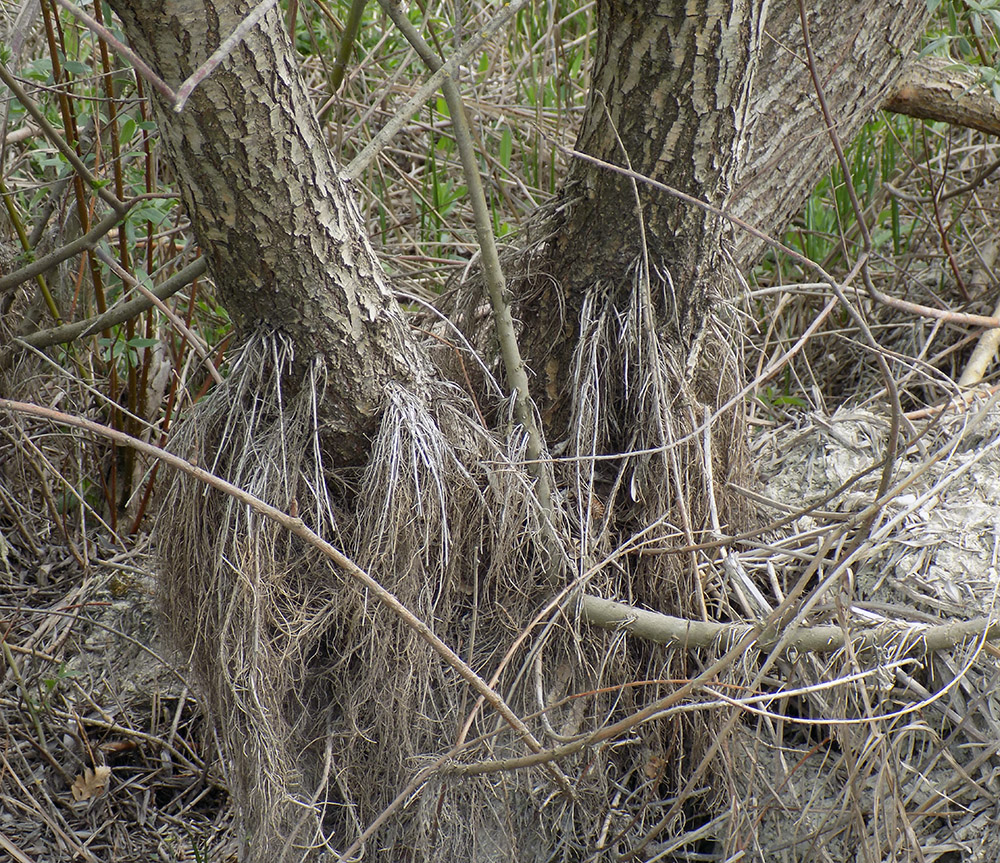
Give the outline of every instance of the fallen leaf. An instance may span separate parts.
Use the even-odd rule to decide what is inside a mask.
[[[100,766],[94,769],[86,768],[83,774],[79,775],[71,786],[71,790],[74,800],[83,801],[102,796],[106,792],[111,772],[111,768],[107,766]]]
[[[112,742],[101,744],[100,748],[102,752],[110,754],[118,754],[134,750],[138,748],[138,744],[133,740],[122,740],[120,741]]]
[[[666,760],[658,756],[650,756],[645,766],[644,771],[647,778],[651,780],[657,780],[661,779],[666,768],[667,764]]]

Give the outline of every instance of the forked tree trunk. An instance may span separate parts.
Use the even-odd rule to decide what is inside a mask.
[[[471,636],[501,654],[507,645],[482,610],[526,608],[514,599],[537,589],[524,570],[498,562],[512,522],[463,511],[489,502],[494,486],[481,479],[489,458],[475,452],[489,434],[453,399],[451,421],[437,407],[448,393],[392,300],[349,195],[321,141],[279,13],[273,8],[177,114],[156,102],[163,144],[215,281],[241,335],[278,332],[294,350],[295,362],[276,361],[281,400],[314,387],[324,465],[338,482],[339,536],[421,611],[437,631],[463,645]],[[712,476],[740,467],[738,412],[714,441],[702,428],[739,380],[738,330],[726,315],[732,285],[720,244],[730,229],[716,217],[583,161],[574,163],[557,215],[539,231],[545,242],[525,252],[545,279],[514,282],[527,356],[550,439],[576,457],[639,452],[607,463],[581,458],[561,473],[579,571],[650,524],[684,542],[711,525]],[[302,572],[307,556],[280,534],[261,546],[252,530],[222,538],[242,524],[231,511],[184,488],[196,516],[168,529],[166,570],[177,607],[204,611],[173,622],[192,658],[238,765],[234,791],[253,836],[249,856],[259,861],[303,857],[321,824],[309,807],[316,777],[327,779],[334,842],[347,844],[413,771],[407,758],[446,751],[452,742],[460,688],[404,639],[397,621],[374,632],[364,595],[301,616],[294,590],[322,596],[321,570]],[[645,174],[774,230],[788,218],[829,160],[811,100],[785,8],[776,40],[764,36],[761,0],[706,0],[696,3],[599,0],[595,80],[579,142],[582,151]],[[831,0],[817,5],[813,31],[827,49],[820,57],[847,61],[827,73],[844,138],[877,104],[924,20],[924,5],[854,3],[849,10]],[[492,786],[471,784],[428,804],[429,820],[402,813],[390,859],[401,859],[402,843],[425,859],[527,859],[521,839],[558,845],[548,809],[514,812],[509,823],[534,824],[533,831],[500,840],[506,822],[466,829],[462,847],[447,844],[485,807],[476,790],[529,801],[535,786],[514,776]],[[170,85],[177,87],[228,36],[253,4],[231,0],[111,0],[132,45]],[[481,482],[466,498],[453,491],[432,464],[412,487],[431,499],[412,500],[398,528],[426,541],[420,549],[366,523],[379,517],[363,497],[396,492],[379,485],[380,465],[402,439],[417,475],[435,453],[460,463],[455,483]],[[692,614],[711,613],[692,567],[681,572],[654,558],[625,558],[601,584],[623,600],[642,599]],[[286,451],[280,409],[272,439],[241,444],[267,467],[266,493],[277,506],[292,506],[298,493],[323,498],[323,477],[296,475],[303,453]],[[303,691],[257,692],[298,650],[305,666],[326,661]],[[386,668],[375,668],[377,709],[361,713],[353,687],[384,638]],[[475,545],[446,545],[447,534],[423,528],[439,516],[484,532]],[[279,817],[266,811],[273,801],[254,785],[277,777],[300,799]],[[327,720],[288,743],[275,733],[312,709]],[[316,739],[334,741],[326,772],[312,773],[304,764]],[[604,821],[565,809],[563,819],[594,843]],[[397,754],[379,722],[414,730],[412,748]],[[800,131],[797,173],[770,165]],[[353,784],[367,768],[382,797],[353,800]],[[240,483],[246,455],[224,453],[218,461]],[[668,753],[682,774],[690,744],[676,736]],[[737,241],[737,260],[745,265],[756,253],[754,244]],[[257,394],[243,389],[232,412],[249,410]],[[535,549],[526,541],[513,561],[531,567]],[[357,468],[368,460],[372,435],[376,449],[356,495]],[[664,677],[662,655],[648,655],[653,677]],[[831,28],[830,21],[868,21],[854,30]],[[307,650],[293,629],[316,628]],[[565,767],[591,782],[590,763]],[[232,559],[246,546],[254,549],[242,565]],[[770,100],[794,87],[802,98]],[[530,505],[516,522],[528,533]],[[351,749],[374,754],[370,766]],[[262,734],[279,752],[256,745]],[[634,829],[628,816],[614,829]],[[607,719],[595,705],[593,723]]]

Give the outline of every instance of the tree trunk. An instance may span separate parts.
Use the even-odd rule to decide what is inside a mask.
[[[712,188],[713,179],[732,154],[718,151],[717,129],[694,133],[689,126],[705,118],[705,105],[693,103],[686,118],[672,100],[679,86],[705,88],[689,55],[675,67],[674,40],[650,38],[664,25],[654,7],[674,4],[598,4],[600,33],[591,92],[576,149],[719,206],[768,235],[778,237],[836,158],[806,63],[800,18],[796,4],[771,4],[760,49],[759,69],[750,99],[746,145],[728,187]],[[706,218],[641,183],[642,222],[630,182],[578,159],[551,210],[561,215],[545,220],[531,232],[544,239],[544,247],[534,253],[528,271],[539,276],[526,279],[517,290],[525,299],[519,313],[525,324],[523,352],[538,381],[535,396],[548,423],[549,441],[564,440],[569,430],[573,356],[578,344],[580,314],[594,288],[621,283],[621,274],[638,259],[641,238],[645,238],[651,260],[671,261],[669,274],[680,303],[668,316],[675,331],[692,333],[705,308],[705,298],[689,282],[697,248],[682,251],[670,236],[680,218]],[[810,3],[810,24],[821,81],[842,141],[848,143],[884,102],[930,17],[926,5],[895,0],[887,3]],[[732,260],[746,274],[765,250],[765,243],[745,231],[726,229]],[[672,136],[661,130],[675,125]]]
[[[524,324],[525,356],[543,385],[537,388],[550,439],[574,457],[564,483],[575,492],[585,554],[596,560],[626,538],[660,522],[658,536],[671,535],[690,545],[705,528],[713,474],[720,489],[741,470],[742,430],[731,418],[712,449],[701,446],[701,427],[737,389],[739,356],[726,348],[733,274],[720,245],[728,227],[720,217],[589,161],[574,161],[554,221],[543,224],[542,234],[552,237],[533,250],[530,271],[544,275],[521,289],[526,299],[517,311]],[[763,21],[759,3],[700,3],[697,14],[664,0],[644,3],[599,2],[598,35],[592,86],[577,146],[581,152],[665,182],[696,199],[724,208],[748,144],[750,107]],[[626,564],[631,595],[681,614],[707,615],[708,609],[691,568],[683,576],[663,558],[645,558]],[[603,516],[591,531],[591,498],[596,496]],[[719,498],[723,521],[740,518]],[[710,346],[711,356],[703,363],[700,354]]]
[[[805,59],[803,35],[797,3],[771,3],[761,53],[760,69],[753,99],[754,127],[751,147],[728,203],[733,214],[770,236],[778,238],[822,177],[834,163],[835,156]],[[926,30],[930,19],[929,4],[895,0],[882,3],[840,2],[808,2],[809,24],[820,80],[841,141],[846,145],[881,107],[913,56],[911,51]],[[766,246],[747,232],[736,230],[732,256],[738,268],[745,273],[756,263]]]
[[[304,89],[278,7],[274,7],[197,89],[181,114],[153,96],[164,152],[174,169],[196,236],[244,348],[224,386],[203,402],[172,446],[286,512],[300,513],[310,526],[351,553],[426,622],[446,630],[453,595],[464,596],[465,539],[448,536],[447,528],[474,538],[492,532],[476,519],[496,498],[470,487],[477,462],[500,457],[482,450],[486,434],[471,427],[453,390],[440,384],[390,292],[349,191],[328,151]],[[420,699],[430,688],[454,694],[454,684],[425,644],[324,561],[267,522],[182,478],[175,479],[154,534],[161,552],[165,622],[201,684],[231,760],[228,776],[246,839],[245,857],[261,863],[315,858],[325,820],[345,847],[404,785],[413,759],[439,748],[445,722],[452,734],[455,706],[425,720]],[[254,6],[233,0],[112,0],[132,47],[175,89],[205,61]],[[470,462],[445,489],[440,474]],[[440,501],[421,499],[422,490],[441,488]]]
[[[292,380],[319,358],[337,384],[327,389],[321,412],[326,446],[339,463],[360,464],[366,460],[370,437],[381,415],[385,386],[391,380],[420,388],[429,380],[430,365],[411,337],[367,238],[347,186],[337,175],[306,94],[277,9],[260,26],[252,28],[227,61],[195,89],[187,106],[179,115],[154,92],[153,101],[166,157],[174,167],[187,212],[222,299],[239,332],[246,334],[261,328],[288,336],[296,351]],[[116,0],[113,5],[135,50],[175,88],[202,64],[254,6],[247,3],[177,0],[162,3]]]
[[[538,509],[519,457],[520,437],[485,428],[433,368],[394,302],[309,108],[278,10],[273,8],[177,114],[154,99],[164,145],[213,276],[247,348],[226,386],[200,413],[181,445],[219,472],[336,539],[439,634],[465,649],[471,663],[527,715],[537,713],[534,673],[544,655],[567,693],[598,692],[641,674],[656,679],[687,675],[686,661],[640,647],[605,657],[606,642],[575,639],[557,610],[534,632],[528,657],[510,665],[504,654],[544,600]],[[732,232],[722,219],[590,163],[576,161],[552,216],[537,227],[523,257],[536,277],[512,282],[548,437],[575,459],[560,471],[568,580],[630,543],[587,584],[616,598],[705,618],[716,613],[699,580],[696,560],[634,554],[644,544],[689,543],[742,517],[720,491],[741,463],[740,411],[722,407],[739,386],[739,326],[729,314],[732,278],[721,244]],[[449,750],[471,701],[421,641],[308,551],[220,498],[179,481],[171,495],[170,524],[159,529],[167,606],[175,638],[192,659],[233,761],[233,784],[254,861],[315,857],[323,834],[342,852],[379,815],[426,757]],[[793,43],[794,20],[779,21],[780,38],[766,39],[761,0],[708,0],[685,7],[671,0],[599,0],[595,80],[578,143],[581,151],[656,179],[717,206],[732,207],[773,231],[787,220],[828,158],[815,111],[771,94],[810,92]],[[368,851],[385,859],[542,859],[570,841],[590,847],[609,834],[623,851],[644,831],[643,819],[613,810],[606,757],[629,776],[651,755],[671,762],[670,778],[679,782],[709,736],[665,721],[635,740],[561,764],[580,793],[576,801],[550,800],[549,774],[525,770],[462,782],[437,781],[377,836]],[[813,27],[842,65],[826,74],[845,138],[892,81],[926,11],[821,3]],[[171,86],[177,86],[230,34],[251,4],[230,0],[111,0],[132,45]],[[571,734],[599,728],[634,697],[630,690],[579,700],[532,722],[568,721]],[[469,757],[525,754],[522,740],[483,718],[472,730],[487,741]],[[885,14],[885,27],[829,30],[828,19],[873,21]],[[760,246],[738,238],[738,263],[752,261]],[[791,140],[798,173],[774,165]],[[760,57],[765,82],[753,89]]]

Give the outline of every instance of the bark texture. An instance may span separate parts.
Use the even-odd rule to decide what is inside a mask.
[[[719,206],[724,203],[738,164],[738,151],[746,146],[747,114],[759,40],[757,12],[750,14],[746,3],[704,2],[694,15],[673,2],[620,3],[598,2],[598,33],[592,87],[577,144],[581,152],[669,183],[683,192]],[[718,270],[722,224],[716,217],[591,163],[575,160],[565,186],[557,224],[532,268],[545,276],[520,310],[525,323],[525,355],[544,383],[543,401],[550,431],[558,439],[565,435],[571,367],[582,308],[595,293],[616,296],[618,305],[628,302],[632,288],[627,274],[642,268],[656,298],[651,321],[683,352],[692,347],[705,315],[709,283]],[[553,333],[552,309],[565,309],[563,333]]]
[[[990,135],[1000,135],[1000,102],[983,86],[979,76],[940,57],[926,57],[909,65],[885,106],[887,110],[918,118],[949,123],[959,126],[978,130]]]
[[[753,99],[753,133],[750,149],[729,202],[732,213],[769,235],[779,237],[811,193],[820,177],[832,166],[835,158],[805,58],[803,35],[797,3],[771,3],[762,51],[761,62]],[[821,1],[806,3],[813,48],[826,100],[833,113],[841,142],[849,143],[878,109],[883,108],[897,81],[914,59],[913,50],[926,29],[931,15],[927,3],[893,0],[882,3]],[[759,240],[737,229],[732,247],[735,264],[746,273],[767,247]]]
[[[334,385],[328,388],[322,408],[327,446],[340,463],[362,463],[369,435],[376,426],[387,381],[418,385],[430,373],[427,361],[415,346],[368,240],[346,185],[338,176],[307,97],[277,6],[248,34],[223,64],[198,86],[180,115],[154,94],[153,100],[165,154],[177,174],[186,209],[221,296],[238,329],[245,334],[260,327],[286,334],[294,345],[299,370],[320,356]],[[113,0],[131,45],[171,87],[175,88],[203,63],[255,5],[251,3],[207,0]]]
[[[674,186],[692,195],[720,204],[737,163],[736,154],[746,122],[747,95],[752,79],[746,72],[755,54],[758,38],[749,15],[742,16],[728,3],[707,3],[707,21],[678,11],[676,3],[603,3],[598,4],[598,38],[591,94],[577,144],[579,151],[659,177],[669,176]],[[620,281],[621,277],[642,254],[654,261],[669,261],[672,276],[679,286],[700,281],[699,262],[712,254],[719,238],[718,220],[663,194],[644,190],[638,196],[632,180],[577,160],[574,164],[568,182],[579,199],[559,238],[554,254],[576,264],[573,273],[579,283]],[[693,332],[694,291],[678,294],[669,324],[676,338]],[[570,250],[587,250],[585,255],[569,255]]]
[[[677,3],[598,4],[599,36],[592,91],[576,148],[607,162],[622,166],[720,206],[770,236],[779,236],[835,159],[806,62],[797,4],[770,4],[760,49],[760,61],[746,116],[748,132],[736,171],[722,187],[715,180],[732,154],[719,147],[721,133],[738,118],[730,110],[712,118],[713,96],[707,90],[703,71],[711,51],[718,50],[723,30],[711,33],[692,55],[683,54],[683,26],[666,24]],[[536,378],[535,396],[548,422],[549,441],[563,440],[570,432],[570,374],[582,307],[595,282],[612,284],[636,256],[644,235],[652,260],[671,260],[669,272],[677,297],[673,323],[678,332],[691,331],[706,311],[704,299],[690,281],[698,249],[711,246],[710,236],[686,248],[700,217],[651,188],[639,186],[642,220],[631,184],[594,166],[577,161],[552,210],[560,215],[545,220],[533,233],[545,242],[535,253],[520,286],[521,317],[525,322],[524,355]],[[820,77],[842,141],[848,143],[892,92],[930,18],[926,5],[897,0],[881,4],[824,2],[809,3],[809,21]],[[765,251],[765,244],[745,231],[727,229],[732,258],[739,271],[747,272]],[[728,71],[721,74],[718,98],[736,95]],[[678,88],[691,90],[691,105],[685,108],[676,103]],[[698,3],[722,20],[725,14],[711,3]],[[692,130],[691,123],[706,123],[703,133]]]
[[[657,533],[687,545],[699,542],[711,509],[727,528],[738,532],[747,513],[728,508],[726,496],[713,494],[742,471],[743,435],[737,409],[710,421],[739,386],[740,337],[728,311],[735,277],[721,247],[728,226],[719,216],[581,158],[573,163],[555,218],[544,224],[546,239],[535,247],[519,315],[524,322],[524,352],[540,383],[536,389],[550,438],[574,458],[563,480],[581,502],[578,520],[584,525],[582,547],[597,561],[624,539],[659,525]],[[592,86],[577,149],[606,163],[625,166],[717,207],[725,207],[749,143],[752,97],[767,4],[710,0],[685,7],[670,0],[602,0],[597,4],[598,37]],[[691,558],[678,567],[676,560],[639,558],[625,564],[628,588],[637,599],[674,614],[710,616]],[[604,516],[596,530],[588,530],[590,499],[596,496]],[[709,423],[714,440],[703,445],[704,424]],[[684,676],[685,668],[671,668],[664,676]]]
[[[446,502],[428,505],[412,489],[434,488],[441,461],[453,470],[460,456],[441,426],[440,407],[455,438],[462,439],[464,410],[440,384],[393,298],[347,188],[325,145],[304,89],[278,7],[274,7],[195,92],[181,114],[153,97],[164,155],[173,168],[199,244],[243,346],[225,384],[200,403],[173,445],[276,507],[296,513],[375,572],[407,607],[434,626],[459,579],[444,567],[464,561],[461,548],[450,551],[436,515],[453,501],[475,517],[482,511],[452,484]],[[418,713],[418,692],[437,688],[444,671],[427,645],[330,566],[248,511],[176,477],[154,534],[161,557],[161,602],[173,641],[190,664],[220,731],[247,860],[258,862],[315,860],[328,831],[346,848],[363,827],[355,806],[366,824],[387,804],[407,775],[405,758],[435,750],[441,720]],[[115,0],[113,5],[134,48],[174,89],[203,63],[255,5],[238,0]],[[427,540],[422,550],[406,536],[409,529]],[[371,676],[384,687],[373,698]],[[405,817],[396,832],[409,836]],[[382,467],[371,451],[387,454]],[[393,518],[404,507],[407,520]]]

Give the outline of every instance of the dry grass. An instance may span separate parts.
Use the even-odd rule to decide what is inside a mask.
[[[641,727],[560,762],[578,796],[564,800],[544,769],[498,771],[456,781],[444,771],[421,773],[459,743],[453,761],[468,764],[525,754],[520,739],[455,681],[427,644],[298,540],[226,498],[183,480],[167,496],[156,477],[103,444],[6,417],[0,428],[0,527],[7,551],[0,565],[5,645],[0,839],[31,859],[228,859],[237,847],[225,790],[244,800],[243,824],[256,834],[288,837],[253,852],[270,861],[331,836],[342,852],[421,774],[426,779],[365,846],[373,859],[401,859],[404,848],[424,847],[429,859],[532,859],[533,849],[598,860],[640,844],[662,859],[927,859],[946,854],[995,860],[995,659],[988,646],[967,645],[917,661],[902,643],[875,655],[742,655],[720,679]],[[944,506],[948,487],[976,495],[964,450],[992,459],[992,418],[966,432],[963,412],[940,420],[922,412],[951,398],[972,338],[964,328],[909,317],[855,296],[887,356],[910,419],[886,514],[858,544],[851,519],[872,499],[878,472],[859,477],[813,511],[727,548],[693,550],[680,561],[662,550],[692,538],[691,524],[723,529],[716,502],[732,478],[695,409],[679,417],[670,382],[684,378],[643,330],[640,299],[623,321],[604,308],[589,308],[577,357],[577,438],[556,468],[565,496],[554,522],[566,558],[553,560],[522,468],[523,439],[486,434],[458,392],[392,393],[365,472],[334,474],[323,461],[314,430],[314,403],[328,384],[321,369],[292,397],[279,386],[290,348],[276,340],[253,341],[231,361],[224,350],[228,323],[201,286],[172,304],[209,346],[227,381],[212,392],[197,352],[158,317],[59,355],[62,372],[30,358],[6,379],[12,390],[159,440],[181,407],[194,419],[171,446],[334,539],[487,677],[549,747],[601,729],[668,695],[712,661],[712,655],[649,648],[623,635],[582,630],[567,601],[548,605],[553,575],[619,599],[736,621],[758,619],[803,581],[800,623],[839,622],[853,626],[993,613],[992,590],[957,580],[958,600],[940,583],[920,506]],[[749,413],[754,449],[780,506],[762,511],[779,520],[882,458],[883,384],[854,325],[825,293],[786,260],[762,268],[740,312],[759,328],[727,361],[757,367]],[[959,187],[995,158],[994,147],[970,135],[928,127],[897,141],[898,125],[875,126],[872,161],[895,148],[891,190],[869,165],[871,223],[902,225],[878,258],[875,277],[884,292],[928,305],[957,306],[959,278],[971,296],[969,310],[991,314],[997,188],[990,182],[945,201],[934,193]],[[566,69],[585,68],[590,11],[548,4],[548,21],[529,14],[469,80],[502,233],[547,197],[563,168],[557,144],[570,141],[587,79]],[[462,183],[442,112],[426,111],[363,178],[370,229],[402,288],[432,298],[474,253],[471,217],[456,190]],[[346,160],[412,90],[418,71],[388,35],[361,48],[363,57],[329,116],[331,140]],[[180,655],[156,643],[147,594],[151,567],[139,530],[147,496],[170,581],[165,618]],[[142,221],[133,255],[150,271],[180,263],[187,225],[174,211],[160,227]],[[804,227],[827,268],[842,278],[854,234],[843,217],[820,225],[807,213]],[[45,148],[35,144],[4,164],[4,178],[34,218],[32,191],[56,177],[37,166]],[[220,739],[234,769],[224,773],[212,733],[185,684],[189,661],[215,714],[228,717]],[[54,291],[67,316],[89,314],[82,273],[65,267]],[[109,794],[76,802],[69,788],[86,767],[112,766]],[[609,427],[605,405],[621,399],[623,387],[643,409],[631,428]],[[322,104],[326,69],[315,51],[303,64]],[[4,323],[38,320],[21,293]],[[676,488],[700,490],[698,511],[679,509]],[[842,404],[870,411],[860,425],[835,415]],[[75,231],[65,215],[47,242],[56,246]],[[611,473],[597,458],[613,440],[620,456]],[[833,188],[810,204],[841,215]],[[976,577],[990,587],[997,562],[986,557]],[[169,369],[167,390],[151,389],[161,363]],[[161,339],[162,353],[131,340],[144,334]],[[479,391],[488,372],[468,358]],[[735,705],[764,692],[776,700]],[[52,195],[65,214],[73,201]]]
[[[8,468],[26,464],[36,446],[38,459],[63,457],[66,437],[26,422],[0,445],[0,460],[7,466],[1,491],[4,545],[0,569],[4,672],[0,711],[4,744],[1,755],[0,840],[8,860],[120,861],[234,859],[235,845],[227,790],[214,737],[184,672],[166,657],[174,656],[159,639],[151,602],[155,581],[147,542],[130,543],[128,547],[81,541],[80,514],[47,513],[42,498],[57,496],[40,484],[37,475],[17,476]],[[105,785],[84,783],[89,771],[110,769]],[[49,463],[41,475],[58,488],[60,472]]]

